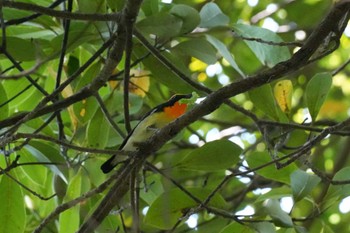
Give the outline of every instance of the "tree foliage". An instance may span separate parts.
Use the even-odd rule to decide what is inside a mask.
[[[0,1],[1,44],[0,51],[0,126],[1,130],[0,187],[0,232],[222,232],[349,232],[349,151],[349,62],[350,35],[347,27],[350,7],[349,1],[304,1],[282,0],[231,1],[177,0],[170,1],[148,0],[45,0]],[[155,133],[110,174],[104,175],[99,166],[114,153],[124,154],[117,149],[127,134],[147,110],[165,101],[175,93],[193,93],[196,99],[187,113]]]

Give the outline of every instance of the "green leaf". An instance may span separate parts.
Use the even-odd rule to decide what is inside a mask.
[[[200,16],[196,9],[193,8],[189,6],[182,4],[176,4],[170,11],[170,13],[178,17],[183,21],[182,26],[180,32],[180,34],[187,33],[191,32],[193,30],[199,25],[200,21]]]
[[[290,228],[286,229],[286,231],[284,232],[288,233],[287,229],[288,230],[289,229],[290,231],[288,232],[293,233],[307,233],[312,232],[314,231],[309,231],[309,229],[306,229],[306,228],[302,226],[294,225],[294,228]],[[319,232],[324,232],[331,233],[330,231],[316,231]],[[328,229],[330,229],[329,226]]]
[[[21,38],[13,37],[8,37],[10,36],[6,37],[6,50],[15,60],[20,61],[32,61],[38,58],[37,55],[40,55],[41,52],[39,47],[36,46],[35,41],[29,40],[25,40]],[[7,57],[1,54],[0,58],[3,59],[7,59]],[[2,37],[0,37],[1,41]]]
[[[109,122],[106,120],[104,115],[101,109],[98,109],[93,117],[89,122],[87,128],[87,137],[88,145],[89,147],[98,148],[105,148],[108,142],[110,127]]]
[[[204,62],[208,64],[214,64],[217,60],[216,56],[216,52],[212,45],[206,40],[202,39],[191,39],[180,43],[174,47],[173,46],[173,51],[176,52],[189,56],[195,57]]]
[[[293,192],[293,196],[295,201],[296,202],[302,199],[312,191],[312,190],[321,180],[318,176],[306,173],[307,172],[297,169],[299,170],[297,170],[291,174],[291,187]]]
[[[22,24],[15,27],[10,27],[6,29],[6,32],[7,36],[12,36],[18,38],[25,39],[29,41],[35,39],[35,43],[40,42],[47,41],[53,39],[56,35],[54,31],[46,29],[44,29],[41,27],[33,27],[33,25],[26,25]],[[47,44],[48,47],[52,47],[50,46]]]
[[[74,207],[70,208],[67,210],[60,214],[59,221],[59,226],[60,232],[63,232],[72,233],[76,232],[79,227],[80,220],[79,219],[80,214],[79,213],[80,209],[79,205],[75,205]],[[74,199],[75,198],[79,197],[81,195],[82,175],[81,169],[79,169],[78,173],[71,179],[70,180],[67,190],[66,195],[64,198],[64,202],[67,202]]]
[[[30,179],[32,185],[42,186],[45,184],[47,177],[47,173],[48,169],[43,166],[36,166],[34,170],[32,166],[21,166],[21,168],[26,175],[27,178]],[[20,151],[20,162],[23,163],[35,163],[39,161],[29,152],[29,151],[24,148]]]
[[[88,0],[77,0],[78,5],[79,9],[79,12],[88,13],[105,13],[106,11],[106,4],[105,0],[96,0],[92,1]]]
[[[334,233],[339,231],[335,231],[332,229],[332,225],[326,220],[328,219],[321,218],[317,218],[313,221],[312,226],[311,226],[307,229],[308,231],[301,232],[301,231],[296,233],[320,233],[318,232],[327,233]]]
[[[95,41],[99,41],[100,39],[100,33],[102,29],[101,26],[98,28],[93,25],[95,24],[79,21],[72,21],[71,23],[68,40],[68,45],[67,52],[71,52],[72,51],[78,47],[88,43],[90,44],[94,42]],[[64,35],[63,31],[62,33],[56,36],[50,43],[54,51],[53,52],[58,54],[61,50],[62,41],[64,36]],[[107,24],[102,24],[105,25]]]
[[[220,170],[227,169],[231,167],[236,164],[239,160],[239,156],[242,152],[242,150],[239,146],[232,142],[228,140],[218,140],[217,141],[213,141],[207,143],[201,147],[193,150],[181,161],[176,165],[181,168],[191,170],[215,171]]]
[[[274,164],[268,166],[263,168],[256,171],[255,172],[261,176],[262,176],[269,179],[281,182],[286,184],[290,184],[290,176],[294,171],[298,169],[296,165],[293,163],[281,169],[277,169]],[[250,170],[268,163],[272,160],[270,155],[266,152],[254,152],[248,156],[247,160]]]
[[[229,19],[214,2],[210,2],[210,3],[205,4],[201,10],[200,13],[201,22],[199,26],[205,28],[210,28],[218,26],[227,26],[229,22]]]
[[[118,11],[122,10],[124,5],[125,5],[125,0],[106,0],[108,6],[114,11]],[[148,1],[147,0],[142,2],[144,2],[144,3]],[[143,5],[145,4],[141,4]]]
[[[324,16],[325,10],[331,9],[329,8],[332,7],[332,1],[318,1],[308,0],[306,1],[296,1],[292,3],[294,4],[287,4],[282,8],[288,12],[288,19],[292,22],[298,22],[298,25],[304,25],[305,28],[313,27],[315,22],[321,21]],[[307,14],[306,16],[305,12],[314,12],[311,14]],[[301,6],[302,8],[304,10],[301,10]]]
[[[70,55],[66,66],[67,67],[66,70],[67,76],[69,77],[75,73],[73,72],[76,72],[80,67],[80,63],[79,59],[75,56],[74,55]]]
[[[288,118],[287,117],[277,105],[270,84],[266,84],[264,85],[249,91],[249,96],[255,107],[264,113],[269,117],[274,120],[277,120],[281,122],[288,122]]]
[[[256,200],[255,202],[258,203],[258,202],[262,202],[268,199],[279,199],[283,197],[291,197],[292,195],[290,188],[288,187],[282,186],[284,187],[276,188],[273,189],[267,193],[260,195],[259,196]]]
[[[173,189],[169,191],[164,193],[156,199],[150,207],[148,211],[144,220],[146,224],[156,227],[160,229],[171,229],[174,225],[185,212],[189,208],[195,207],[199,205],[199,204],[181,190],[179,189]],[[200,188],[188,188],[187,190],[195,197],[203,201],[209,196],[212,190]],[[210,201],[208,205],[213,207],[220,208],[225,208],[226,203],[222,196],[216,193]]]
[[[269,199],[265,204],[265,209],[269,216],[273,219],[274,223],[278,226],[285,227],[293,227],[293,222],[291,218],[287,213],[282,210],[280,204],[278,200],[273,199]]]
[[[158,40],[165,40],[173,37],[180,34],[183,22],[180,18],[168,13],[164,12],[160,12],[160,13],[150,16],[140,21],[136,24],[137,28],[144,34],[149,34],[158,36]]]
[[[164,188],[162,182],[162,177],[158,174],[154,174],[149,176],[146,179],[152,183],[147,189],[148,190],[142,189],[140,191],[140,197],[149,205],[150,205],[164,192]]]
[[[101,62],[97,62],[93,64],[84,72],[84,73],[77,83],[74,85],[73,86],[75,92],[79,91],[81,88],[91,83],[96,77],[99,73],[101,69]]]
[[[278,63],[290,59],[290,53],[288,49],[284,46],[270,45],[265,43],[261,43],[256,41],[251,41],[245,40],[245,42],[260,61],[263,64],[269,66],[267,67],[272,67]],[[235,32],[239,35],[244,37],[261,39],[265,41],[270,41],[278,43],[283,41],[277,34],[267,29],[261,28],[260,27],[243,24],[235,24],[233,27]]]
[[[6,105],[1,106],[0,111],[0,120],[6,119],[9,115],[9,104],[5,104]],[[5,90],[2,84],[0,82],[0,105],[4,104],[7,100],[8,100],[6,91]]]
[[[244,225],[241,224],[237,222],[233,222],[227,226],[222,230],[218,233],[231,233],[235,232],[244,233],[255,233],[256,231],[248,226]]]
[[[24,232],[26,224],[26,217],[24,201],[24,196],[22,190],[19,185],[13,180],[6,175],[1,175],[0,190],[0,232],[7,233],[7,232],[16,233],[20,233]],[[12,171],[8,173],[14,177],[14,178],[18,180],[16,174]]]
[[[10,99],[14,97],[24,89],[28,87],[29,86],[30,88],[26,90],[22,95],[19,95],[19,97],[12,100],[9,104],[9,110],[10,112],[19,111],[28,111],[32,110],[31,106],[35,106],[41,99],[42,95],[37,89],[32,86],[30,87],[30,82],[24,79],[20,79],[22,80],[19,82],[15,80],[4,80],[2,84],[7,94],[8,99]],[[38,82],[39,85],[42,85],[42,82]]]
[[[272,223],[266,222],[258,222],[254,223],[248,225],[255,229],[258,233],[275,233],[276,231],[275,227]]]
[[[224,43],[214,37],[210,35],[206,35],[207,40],[214,46],[223,57],[232,67],[233,68],[243,77],[245,77],[245,75],[240,69],[235,61],[234,56],[235,55],[231,54]]]
[[[29,153],[36,158],[38,162],[48,162],[57,163],[61,162],[63,163],[64,161],[57,148],[53,147],[52,146],[42,142],[32,141],[29,144],[24,147]],[[62,171],[61,171],[59,166],[53,165],[47,165],[48,168],[55,174],[61,177],[66,183],[68,182],[65,176]]]
[[[334,201],[343,199],[344,198],[348,196],[349,196],[350,190],[350,184],[345,184],[343,185],[331,185],[330,188],[329,188],[325,199],[327,200],[329,199],[333,199]],[[350,167],[344,167],[335,174],[333,178],[334,181],[342,181],[349,180],[350,174]]]
[[[319,73],[314,76],[311,79],[308,83],[306,87],[306,103],[313,121],[315,121],[320,109],[324,102],[328,94],[332,84],[332,75],[329,73]]]
[[[142,10],[146,16],[149,16],[155,14],[159,12],[159,9],[158,0],[145,0],[143,1],[141,6]]]

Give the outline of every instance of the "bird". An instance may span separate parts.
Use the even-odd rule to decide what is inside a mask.
[[[172,96],[169,100],[155,107],[143,116],[138,123],[130,132],[119,147],[119,151],[120,150],[127,152],[133,152],[138,150],[138,146],[143,142],[147,141],[157,130],[165,126],[179,117],[185,113],[188,105],[187,103],[180,103],[179,100],[184,99],[190,99],[192,96],[192,94],[178,94]],[[117,165],[121,162],[117,154],[115,154],[100,166],[103,173],[109,173]]]

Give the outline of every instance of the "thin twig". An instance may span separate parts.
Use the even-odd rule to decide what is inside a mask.
[[[114,154],[119,153],[118,151],[114,150],[100,149],[83,147],[74,145],[49,136],[38,134],[20,133],[18,133],[12,136],[13,140],[17,140],[22,138],[29,139],[37,139],[55,143],[55,144],[59,145],[78,151],[96,154]],[[121,156],[122,155],[127,155],[130,153],[127,153],[120,151]],[[20,149],[20,147],[16,147],[12,150],[16,151]]]

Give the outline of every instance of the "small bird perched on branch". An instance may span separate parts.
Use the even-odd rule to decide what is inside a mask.
[[[190,99],[192,96],[192,94],[181,95],[179,94],[171,97],[168,101],[157,106],[147,113],[143,117],[137,125],[133,129],[124,140],[118,149],[129,152],[137,151],[138,145],[148,139],[159,129],[163,127],[182,115],[184,114],[187,108],[187,104],[178,102],[182,99]],[[116,154],[109,159],[104,163],[102,164],[101,169],[103,173],[107,173],[111,171],[120,161]]]

